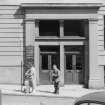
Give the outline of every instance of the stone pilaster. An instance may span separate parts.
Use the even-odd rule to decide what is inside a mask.
[[[98,89],[104,87],[104,85],[102,81],[103,81],[101,75],[100,75],[102,71],[100,70],[99,70],[98,66],[97,51],[97,20],[89,20],[89,88],[93,88]]]

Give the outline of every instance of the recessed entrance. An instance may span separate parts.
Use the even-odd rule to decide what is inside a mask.
[[[79,84],[83,83],[83,79],[84,65],[84,49],[82,45],[82,47],[80,46],[69,46],[65,47],[65,61],[64,59],[65,63],[64,78],[64,83],[67,84]]]
[[[85,71],[88,71],[88,31],[89,29],[88,24],[88,20],[41,20],[37,21],[40,22],[35,26],[40,26],[36,28],[40,29],[37,31],[38,34],[36,38],[36,46],[38,43],[38,54],[37,53],[37,49],[36,52],[36,59],[38,55],[38,67],[37,65],[37,61],[36,64],[38,71],[38,83],[41,85],[48,85],[52,83],[51,79],[50,72],[53,68],[52,69],[53,64],[56,64],[59,69],[61,70],[62,84],[82,84],[86,83],[87,79],[86,80],[88,73]]]

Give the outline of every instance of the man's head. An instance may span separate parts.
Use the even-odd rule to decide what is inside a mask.
[[[55,70],[57,69],[57,65],[54,64],[53,67],[54,71]]]
[[[30,63],[30,67],[34,67],[34,64],[32,63]]]

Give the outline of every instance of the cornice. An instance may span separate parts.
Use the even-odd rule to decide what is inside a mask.
[[[92,7],[97,8],[102,6],[102,3],[22,3],[20,7],[25,8],[65,8],[78,7]]]

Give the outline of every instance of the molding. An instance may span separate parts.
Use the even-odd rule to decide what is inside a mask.
[[[98,15],[96,14],[89,14],[88,12],[84,14],[85,13],[79,13],[81,14],[75,13],[73,14],[69,13],[65,14],[63,13],[58,15],[58,13],[57,15],[55,11],[55,14],[50,13],[52,14],[44,14],[46,13],[40,14],[40,11],[39,14],[26,14],[26,20],[48,20],[46,19],[51,20],[55,20],[53,19],[58,20],[70,20],[70,19],[74,20],[75,18],[75,20],[82,19],[98,19]]]
[[[82,45],[80,46],[84,45],[84,41],[72,41],[70,42],[71,41],[66,42],[68,41],[57,42],[59,41],[52,41],[54,42],[50,41],[51,42],[43,41],[40,42],[38,41],[39,42],[35,41],[35,45],[37,46],[38,44],[39,46],[42,45],[54,46],[55,44],[55,46],[64,45]]]
[[[88,19],[91,23],[91,21],[98,21],[100,19],[96,18],[90,18]]]
[[[72,40],[73,41],[78,40],[76,41],[81,41],[88,40],[84,37],[77,37],[79,36],[75,37],[71,36],[72,37],[65,37],[67,36],[61,37],[55,37],[57,36],[53,37],[49,36],[43,37],[39,36],[41,37],[35,37],[35,40],[38,41],[66,41],[64,40],[68,41]]]
[[[78,7],[92,7],[97,8],[102,6],[102,3],[22,3],[20,6],[20,7],[25,8],[65,8]]]
[[[24,19],[25,23],[27,21],[35,21],[35,19],[31,18],[33,19],[30,18]]]

